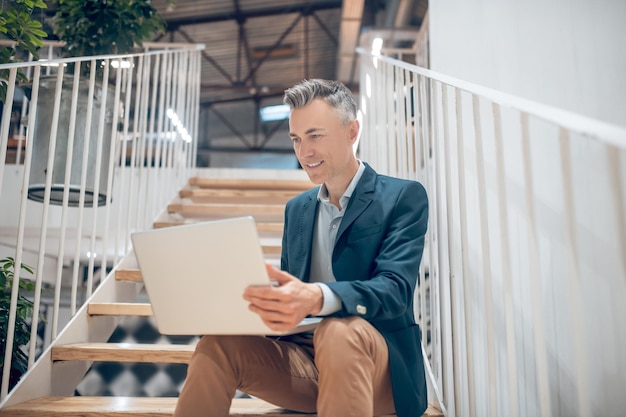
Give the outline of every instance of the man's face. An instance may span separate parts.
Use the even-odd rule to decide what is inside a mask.
[[[337,111],[321,99],[316,99],[308,105],[302,108],[292,110],[289,123],[290,129],[290,134],[297,159],[314,184],[343,183],[350,180],[354,174],[351,170],[354,166],[355,157],[352,149],[358,133],[358,122],[354,121],[344,124]]]

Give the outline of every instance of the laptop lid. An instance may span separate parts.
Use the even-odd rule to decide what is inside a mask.
[[[273,332],[265,325],[258,315],[249,311],[247,302],[242,297],[245,288],[250,285],[271,285],[265,266],[265,262],[254,219],[250,217],[239,217],[150,230],[132,233],[131,238],[148,297],[151,303],[157,327],[162,334],[174,335],[233,334],[251,334],[268,335],[296,333],[313,329],[321,319],[308,320],[290,332]]]

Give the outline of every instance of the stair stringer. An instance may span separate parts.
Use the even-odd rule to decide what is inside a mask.
[[[109,339],[119,322],[121,317],[107,316],[89,316],[88,311],[89,303],[122,303],[135,302],[139,293],[143,287],[143,283],[115,281],[115,273],[118,268],[131,253],[124,258],[105,278],[81,307],[55,340],[47,348],[0,405],[0,409],[12,405],[44,396],[72,396],[75,389],[91,366],[92,362],[71,361],[67,362],[52,362],[51,351],[54,346],[76,343],[100,343],[105,342]]]

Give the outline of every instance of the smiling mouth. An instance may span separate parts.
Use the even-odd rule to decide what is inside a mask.
[[[325,161],[322,161],[318,162],[309,164],[305,164],[310,168],[314,168],[319,166]]]

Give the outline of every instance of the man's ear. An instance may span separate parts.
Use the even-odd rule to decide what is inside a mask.
[[[356,120],[351,121],[350,124],[350,138],[352,143],[354,143],[357,139],[359,135],[360,124],[358,120],[354,119]]]

